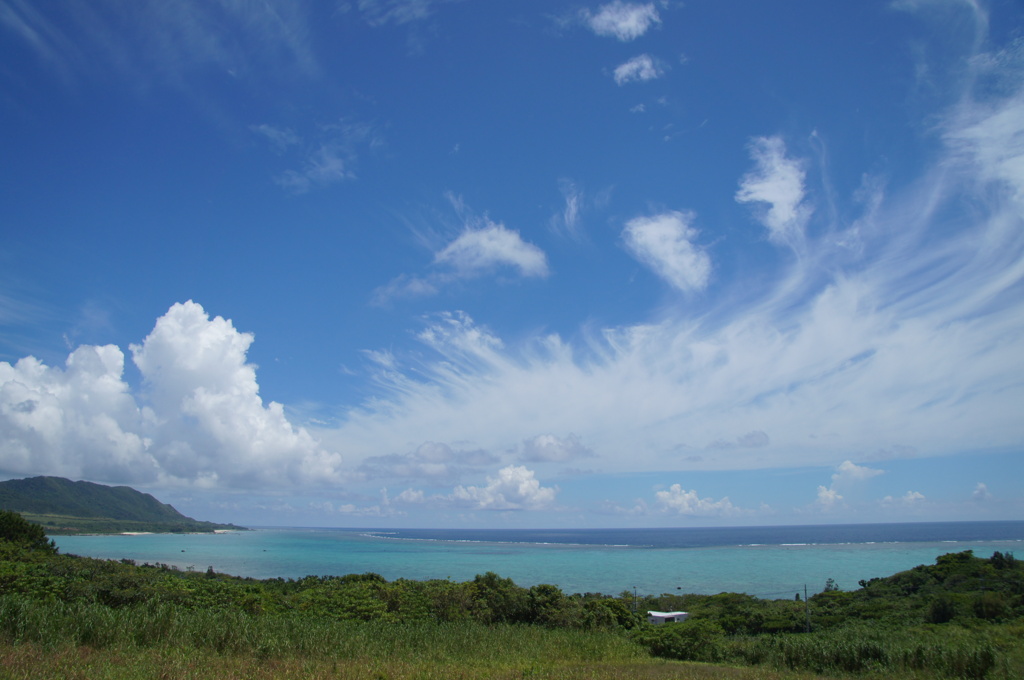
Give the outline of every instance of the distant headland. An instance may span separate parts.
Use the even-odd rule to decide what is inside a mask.
[[[0,482],[0,509],[18,512],[27,520],[42,525],[49,535],[133,533],[192,533],[247,529],[239,526],[196,520],[181,514],[173,506],[161,502],[152,496],[126,486],[113,487],[84,481],[74,481],[59,477],[39,476],[30,478]]]

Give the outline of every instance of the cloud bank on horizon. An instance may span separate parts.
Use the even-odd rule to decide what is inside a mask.
[[[786,102],[773,116],[737,114],[730,81],[687,103],[688,87],[729,64],[711,62],[712,49],[682,23],[712,23],[716,9],[614,1],[556,15],[528,4],[507,17],[485,16],[475,2],[350,2],[317,23],[312,6],[269,3],[267,11],[230,4],[143,3],[132,17],[114,17],[107,2],[85,3],[65,18],[15,0],[0,0],[8,49],[33,62],[32,80],[5,74],[6,159],[18,159],[34,178],[29,152],[43,149],[39,104],[130,83],[120,97],[141,121],[189,140],[157,148],[183,174],[165,174],[124,150],[139,142],[130,131],[111,136],[108,110],[90,111],[91,148],[122,148],[98,179],[76,176],[75,150],[56,151],[70,201],[65,214],[45,201],[62,187],[18,184],[38,200],[15,200],[5,261],[25,263],[0,276],[0,476],[45,474],[162,490],[240,523],[588,525],[1017,517],[1024,506],[1024,44],[1020,11],[998,32],[986,6],[963,2],[868,3],[856,41],[880,31],[903,50],[905,73],[891,82],[858,82],[857,58],[835,63],[867,114],[817,104],[824,76],[812,68],[792,75],[784,55],[749,54],[766,64],[755,80]],[[495,78],[470,66],[480,31],[495,41],[537,40],[537,63],[501,66],[479,55],[478,68],[507,73]],[[323,46],[337,35],[385,43],[386,63],[342,79],[356,48],[334,59]],[[301,107],[261,101],[261,88],[287,94],[289,79],[308,85],[341,78],[343,93],[300,101]],[[208,137],[224,137],[228,155],[215,171],[198,169]],[[405,98],[434,87],[452,106],[409,112]],[[129,207],[97,208],[93,191],[145,195]],[[548,61],[562,42],[577,45],[585,63]],[[560,82],[566,91],[526,100],[531,81]],[[69,222],[68,233],[27,235],[31,225]],[[164,98],[194,103],[176,115],[153,109]],[[48,299],[41,266],[62,290]],[[556,132],[573,110],[579,130]],[[882,120],[882,112],[902,111],[908,122]],[[46,239],[68,239],[47,257]]]

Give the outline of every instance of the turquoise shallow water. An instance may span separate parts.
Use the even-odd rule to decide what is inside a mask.
[[[445,578],[460,581],[491,570],[524,586],[551,582],[567,592],[601,592],[613,595],[636,587],[639,593],[691,592],[696,593],[743,592],[762,597],[790,597],[806,585],[809,592],[819,592],[830,577],[843,589],[855,589],[859,580],[882,576],[932,562],[938,555],[970,549],[980,556],[990,556],[994,550],[1019,553],[1024,543],[1017,526],[1004,540],[981,540],[858,542],[854,543],[709,545],[704,547],[663,547],[493,540],[408,539],[356,530],[320,529],[260,529],[248,532],[216,534],[105,536],[59,536],[54,539],[62,552],[109,559],[131,558],[138,562],[163,563],[203,571],[212,566],[218,572],[261,578],[377,572],[389,580]],[[509,537],[495,533],[496,539]]]

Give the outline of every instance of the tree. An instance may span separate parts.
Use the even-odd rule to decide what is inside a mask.
[[[40,525],[29,522],[18,513],[12,511],[0,510],[0,538],[15,544],[35,550],[41,550],[57,554],[57,549],[55,543],[47,538],[44,528]]]
[[[531,613],[531,599],[529,591],[516,585],[511,578],[502,578],[495,573],[489,571],[482,575],[477,575],[470,586],[474,600],[478,603],[477,617],[485,623],[517,623],[529,620]]]
[[[1003,553],[995,551],[989,561],[997,569],[1012,569],[1016,567],[1016,560],[1012,552]]]
[[[926,617],[927,622],[937,624],[946,623],[952,620],[956,614],[956,604],[952,597],[947,593],[941,593],[930,602]]]
[[[1009,614],[1010,608],[1002,595],[994,592],[982,592],[975,597],[972,606],[975,614],[978,618],[987,619],[999,619]]]
[[[579,599],[567,597],[557,586],[549,584],[540,584],[531,587],[528,592],[529,596],[531,617],[533,622],[552,627],[578,627],[580,623],[580,613],[582,609]]]

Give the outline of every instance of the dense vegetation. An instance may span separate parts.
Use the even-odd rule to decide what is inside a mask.
[[[524,588],[491,572],[467,582],[387,580],[375,574],[256,580],[203,571],[181,571],[173,567],[60,555],[38,532],[11,512],[0,515],[0,660],[4,667],[40,671],[39,662],[56,678],[87,656],[110,676],[204,677],[202,669],[182,666],[181,649],[216,669],[218,677],[292,675],[296,677],[726,677],[749,678],[870,675],[879,677],[1024,678],[1021,640],[1024,635],[1024,566],[1008,553],[980,559],[969,551],[940,556],[935,564],[870,581],[849,592],[832,587],[804,601],[760,599],[741,594],[671,595],[641,598],[634,613],[633,593],[568,595],[550,584]],[[652,626],[640,615],[649,609],[690,611],[686,622]],[[724,664],[713,667],[680,665],[679,660]]]
[[[133,531],[144,531],[170,533],[187,532],[209,532],[220,529],[240,529],[236,526],[199,521],[181,514],[171,505],[162,503],[152,496],[124,486],[113,487],[82,481],[73,481],[58,477],[40,477],[0,482],[0,509],[18,512],[31,521],[44,526],[51,535],[77,533],[113,533]]]

